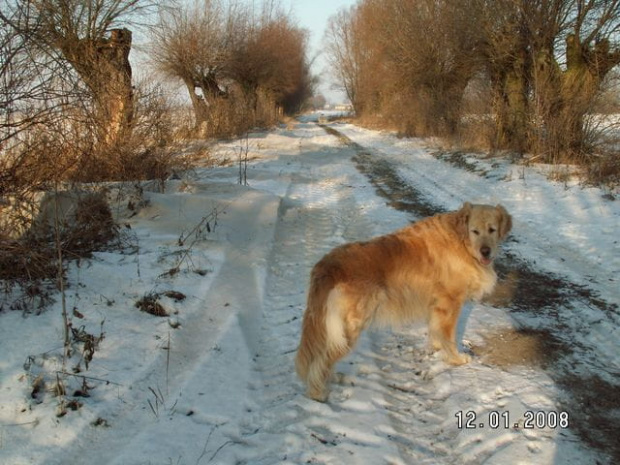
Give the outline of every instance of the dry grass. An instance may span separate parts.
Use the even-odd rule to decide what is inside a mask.
[[[70,214],[62,218],[56,217],[52,218],[46,217],[44,208],[33,221],[25,234],[13,239],[5,238],[0,240],[0,280],[3,284],[8,308],[26,311],[40,310],[47,305],[62,276],[58,276],[59,270],[65,268],[59,267],[57,246],[60,246],[64,259],[72,259],[90,257],[94,251],[107,247],[119,238],[119,229],[113,219],[111,211],[104,196],[96,193],[89,193],[73,197],[75,208]],[[55,208],[58,214],[59,198],[61,194],[54,194],[56,199],[47,204],[47,208]]]
[[[610,153],[602,156],[597,160],[587,166],[587,183],[595,185],[604,185],[614,189],[620,186],[620,153]]]

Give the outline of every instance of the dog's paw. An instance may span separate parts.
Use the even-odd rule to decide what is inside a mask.
[[[471,355],[462,353],[460,353],[456,355],[449,356],[446,361],[451,364],[454,365],[461,365],[470,363],[472,359]]]
[[[423,381],[428,381],[432,380],[435,376],[435,372],[434,374],[430,369],[426,370],[423,370],[420,374],[421,377]]]
[[[319,390],[313,390],[309,389],[306,394],[309,398],[318,402],[325,403],[327,402],[329,393],[325,390],[317,391]]]

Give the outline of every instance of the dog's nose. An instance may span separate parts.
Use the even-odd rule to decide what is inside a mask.
[[[482,246],[480,250],[481,253],[483,257],[488,258],[490,258],[489,257],[491,253],[491,248],[487,246]]]

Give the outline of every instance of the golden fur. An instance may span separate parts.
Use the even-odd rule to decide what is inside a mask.
[[[336,248],[323,257],[312,269],[306,310],[304,316],[301,339],[296,358],[297,373],[306,384],[308,397],[325,402],[328,394],[326,385],[334,364],[352,350],[362,330],[372,323],[393,326],[412,321],[426,321],[429,326],[430,345],[434,349],[442,349],[447,362],[457,365],[469,362],[470,356],[458,352],[456,340],[456,327],[462,305],[469,300],[478,300],[491,291],[496,284],[496,275],[492,264],[497,252],[499,242],[508,234],[512,225],[511,217],[502,206],[474,205],[466,202],[460,210],[427,218],[388,235],[378,237],[370,241],[347,244]]]

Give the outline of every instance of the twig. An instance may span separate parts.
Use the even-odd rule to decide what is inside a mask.
[[[171,344],[171,340],[170,331],[168,331],[168,342],[167,346],[166,363],[166,390],[168,396],[169,394],[169,374],[170,360]]]
[[[209,463],[211,463],[218,453],[225,447],[229,445],[234,443],[234,441],[230,440],[221,445],[214,453],[209,460]]]
[[[213,433],[219,426],[220,425],[214,425],[208,435],[204,445],[203,450],[201,454],[198,458],[195,465],[199,465],[199,464],[202,459],[206,454],[208,445],[211,437]]]
[[[388,384],[387,387],[405,393],[415,393],[417,392],[413,389],[401,387],[394,384]]]
[[[180,246],[184,245],[185,241],[192,235],[198,232],[203,225],[209,220],[213,219],[217,222],[218,211],[216,207],[209,215],[203,217],[199,223],[190,231],[189,231],[185,237],[181,235],[178,242]],[[210,228],[208,225],[208,229]]]
[[[71,373],[64,371],[65,370],[61,370],[56,372],[58,374],[65,375],[63,376],[68,376],[102,382],[108,385],[110,384],[118,386],[122,386],[122,384],[108,380],[100,378]]]
[[[25,426],[34,424],[35,425],[39,424],[39,420],[38,419],[28,422],[20,423],[4,424],[1,426],[8,427],[12,427]]]
[[[175,266],[165,273],[160,276],[172,276],[179,272],[182,263],[187,259],[191,261],[190,254],[192,248],[199,240],[198,234],[201,230],[202,226],[206,224],[208,232],[211,232],[211,228],[209,224],[210,219],[214,221],[214,228],[217,224],[218,211],[216,207],[209,215],[203,217],[199,223],[184,237],[183,234],[179,237],[178,244],[180,246],[184,246],[186,241],[190,236],[195,235],[194,240],[182,252]]]
[[[56,182],[54,194],[54,216],[55,238],[57,253],[58,264],[57,267],[57,275],[58,285],[61,295],[61,300],[63,324],[64,347],[63,360],[63,371],[65,371],[66,363],[67,358],[70,356],[70,348],[71,344],[69,330],[70,324],[67,313],[66,298],[64,284],[64,278],[62,245],[60,236],[59,209],[59,196],[58,185]]]
[[[245,148],[241,145],[239,149],[239,184],[247,186],[248,185],[247,180],[247,167],[248,163],[249,141],[249,134],[250,133],[246,132],[245,137]]]
[[[151,409],[155,417],[157,418],[159,417],[158,412],[158,408],[156,412],[156,410],[153,406],[153,405],[150,400],[151,399],[147,399],[147,402]]]

